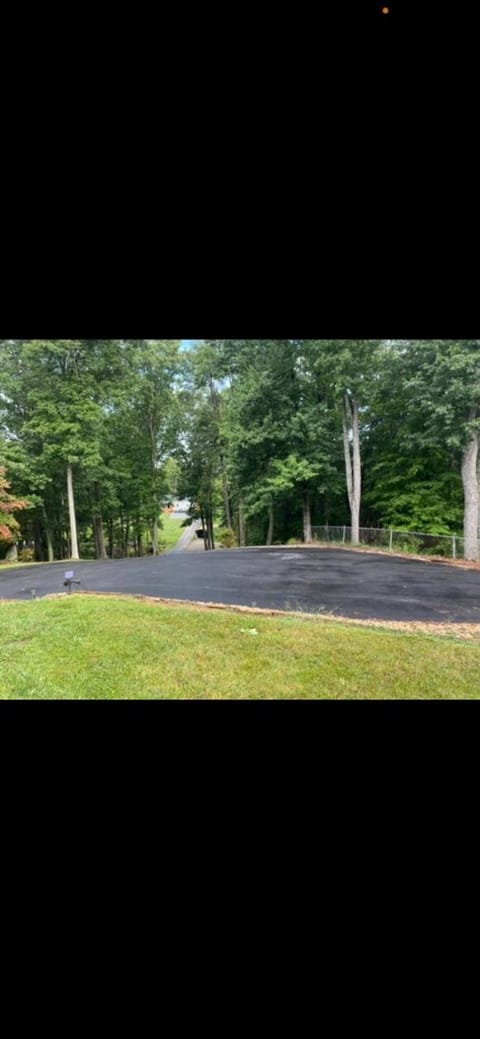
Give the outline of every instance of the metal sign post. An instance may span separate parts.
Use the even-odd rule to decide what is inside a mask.
[[[64,586],[68,588],[68,594],[71,594],[73,584],[80,584],[79,580],[74,579],[74,570],[70,571],[66,571],[64,575]]]

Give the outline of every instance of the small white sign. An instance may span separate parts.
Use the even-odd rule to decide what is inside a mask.
[[[69,580],[73,579],[74,575],[74,571],[68,571],[66,572],[65,573],[65,580]]]

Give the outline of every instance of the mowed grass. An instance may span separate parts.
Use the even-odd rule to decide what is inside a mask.
[[[143,602],[137,599],[77,595],[27,602],[6,602],[0,605],[0,698],[32,698],[92,699],[141,698],[196,699],[277,699],[480,698],[480,645],[448,638],[357,627],[319,618],[274,617]]]
[[[180,518],[175,518],[167,514],[163,513],[161,518],[162,524],[162,528],[160,531],[160,537],[161,541],[166,542],[166,550],[173,548],[185,530],[182,526],[183,520]]]

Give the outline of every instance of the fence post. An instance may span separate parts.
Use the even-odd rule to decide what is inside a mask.
[[[344,524],[343,529],[343,536],[342,543],[345,543],[346,537],[346,527]]]
[[[456,536],[452,537],[452,558],[455,559],[456,559]]]
[[[393,530],[391,527],[390,531],[389,548],[390,551],[392,551],[393,539]]]

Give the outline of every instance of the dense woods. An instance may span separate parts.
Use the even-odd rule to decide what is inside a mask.
[[[191,515],[202,519],[209,548],[215,548],[214,523],[231,532],[224,543],[244,545],[286,543],[291,537],[310,541],[313,525],[349,525],[353,543],[359,540],[359,528],[373,526],[465,536],[465,557],[479,559],[479,515],[480,341],[298,340],[233,340],[200,341],[185,350],[179,340],[2,340],[0,348],[0,558],[4,558],[12,541],[26,542],[37,560],[120,557],[161,551],[161,510],[170,499],[186,496],[191,502]]]

